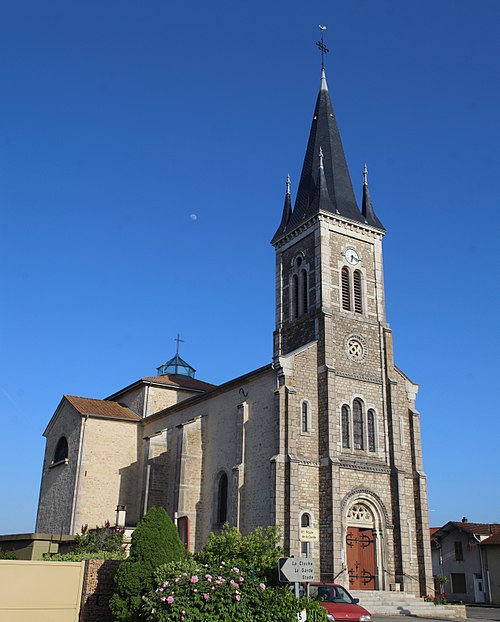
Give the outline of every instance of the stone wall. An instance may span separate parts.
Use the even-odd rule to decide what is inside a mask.
[[[118,504],[127,506],[127,524],[133,523],[140,518],[138,504],[137,425],[135,421],[118,421],[110,419],[88,417],[82,449],[81,462],[75,504],[74,532],[79,532],[81,526],[87,524],[92,527],[102,524],[106,521],[115,524],[116,508]]]
[[[38,533],[69,534],[71,529],[73,502],[78,463],[80,439],[83,417],[68,403],[63,401],[57,410],[46,431],[46,443],[36,529]],[[59,440],[64,436],[68,443],[68,460],[53,463],[55,449]]]
[[[82,592],[80,615],[80,622],[112,622],[112,616],[109,607],[109,601],[115,590],[114,577],[116,571],[121,562],[117,560],[97,560],[86,560]]]

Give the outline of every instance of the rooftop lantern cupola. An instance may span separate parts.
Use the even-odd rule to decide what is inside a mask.
[[[176,355],[159,367],[157,369],[157,375],[179,375],[186,376],[191,378],[195,377],[196,370],[179,356],[179,343],[184,341],[177,335],[175,340],[177,343],[177,348]]]

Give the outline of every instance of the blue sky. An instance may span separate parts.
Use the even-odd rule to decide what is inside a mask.
[[[500,96],[500,3],[496,0],[351,1],[197,2],[109,0],[65,1],[5,0],[0,7],[0,193],[1,218],[0,383],[0,533],[33,531],[44,448],[43,431],[63,393],[101,398],[148,374],[173,354],[178,331],[185,340],[180,353],[198,370],[198,378],[218,384],[271,361],[274,320],[274,252],[269,242],[280,220],[287,172],[297,186],[319,82],[318,23],[327,24],[327,76],[356,192],[360,198],[363,162],[368,162],[370,188],[376,211],[388,231],[384,244],[387,315],[393,329],[396,363],[420,386],[419,401],[432,526],[467,516],[471,521],[500,522],[498,447],[500,432],[497,386],[499,339],[498,257]]]

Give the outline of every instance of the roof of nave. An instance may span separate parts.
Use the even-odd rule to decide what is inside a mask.
[[[220,385],[212,386],[212,389],[181,401],[160,411],[153,413],[144,419],[145,423],[163,416],[167,413],[170,413],[187,408],[200,401],[211,398],[234,388],[234,386],[242,385],[246,381],[255,376],[272,371],[274,368],[271,363],[236,378],[230,380]]]
[[[213,389],[218,385],[216,385],[183,375],[164,374],[164,375],[149,377],[144,377],[140,380],[147,382],[156,383],[164,385],[168,385],[180,388],[201,390],[205,391]]]
[[[94,416],[116,419],[139,421],[141,418],[127,407],[113,401],[94,399],[67,395],[63,396],[80,414]]]
[[[144,377],[133,383],[108,396],[106,400],[116,400],[117,397],[132,390],[136,389],[142,385],[154,385],[189,391],[196,393],[204,393],[212,390],[218,386],[187,376],[179,374],[165,374],[148,377]]]

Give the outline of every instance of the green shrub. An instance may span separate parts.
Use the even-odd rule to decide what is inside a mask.
[[[154,582],[153,575],[156,568],[165,563],[182,559],[187,555],[185,549],[179,538],[176,528],[163,508],[151,508],[139,523],[132,535],[132,542],[129,556],[120,566],[115,575],[116,592],[110,600],[110,606],[115,622],[133,622],[139,619],[143,594],[153,589]]]
[[[237,567],[228,565],[223,562],[219,565],[206,565],[196,564],[192,559],[178,564],[168,564],[160,567],[155,574],[157,588],[144,597],[143,611],[146,619],[152,622],[272,622],[281,621],[294,622],[298,612],[306,608],[309,622],[322,622],[326,620],[326,610],[315,601],[307,602],[305,598],[297,600],[286,587],[270,587],[259,578],[252,578]]]
[[[11,551],[4,551],[0,550],[0,560],[17,560],[18,558],[15,552]]]
[[[115,552],[100,551],[92,554],[84,553],[76,553],[72,552],[63,554],[43,554],[43,561],[68,562],[79,562],[86,559],[118,560],[124,560],[126,555],[122,552],[117,553]]]
[[[93,557],[94,553],[101,553],[105,552],[109,553],[120,554],[124,557],[123,552],[124,547],[123,540],[124,529],[119,527],[111,527],[108,521],[102,527],[96,526],[95,529],[88,529],[88,525],[82,526],[82,533],[75,536],[75,544],[71,552],[78,554],[86,554]]]
[[[197,554],[196,558],[201,564],[218,565],[223,561],[231,567],[235,566],[246,571],[249,575],[256,577],[265,577],[270,584],[277,583],[277,570],[279,558],[283,556],[283,549],[278,546],[280,538],[280,530],[278,526],[259,527],[244,537],[235,527],[230,528],[225,524],[220,535],[211,534],[207,544],[202,551]]]

